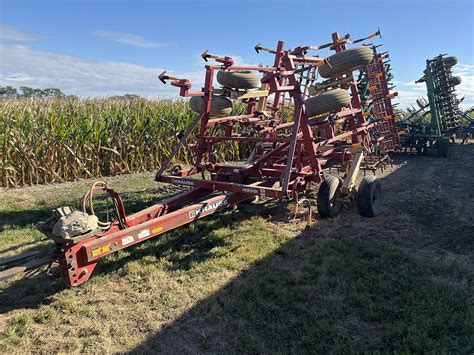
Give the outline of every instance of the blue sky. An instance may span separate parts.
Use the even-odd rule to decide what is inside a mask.
[[[244,1],[222,0],[173,1],[39,0],[0,0],[0,85],[47,87],[58,87],[68,94],[76,94],[84,97],[131,93],[135,93],[151,97],[176,95],[178,91],[155,80],[161,69],[191,79],[197,88],[201,85],[204,73],[200,53],[206,49],[219,54],[235,56],[238,62],[250,64],[271,63],[269,55],[255,54],[253,47],[257,42],[273,47],[280,38],[290,47],[301,45],[318,45],[328,41],[332,32],[351,33],[353,39],[370,34],[381,27],[383,39],[375,42],[384,44],[385,50],[389,50],[401,103],[405,105],[423,94],[424,86],[412,83],[421,76],[426,59],[440,53],[447,53],[458,56],[460,63],[456,68],[457,74],[462,76],[464,82],[459,88],[461,95],[467,95],[465,106],[474,105],[473,0],[429,1],[414,0],[370,1]],[[328,49],[317,53],[323,57],[331,54]]]

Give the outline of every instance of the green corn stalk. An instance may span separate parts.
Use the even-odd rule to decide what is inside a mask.
[[[60,98],[62,99],[0,99],[0,174],[1,186],[10,187],[68,181],[79,179],[153,170],[160,166],[161,162],[170,154],[177,141],[176,134],[188,128],[197,115],[190,110],[186,101],[161,99],[156,100],[140,99],[125,100],[112,98],[95,99]],[[219,160],[232,160],[241,159],[249,153],[253,145],[234,142],[221,142],[217,150]],[[193,155],[189,148],[184,147],[177,156],[176,163],[192,164]],[[237,105],[232,114],[244,113],[244,105]],[[189,140],[190,145],[196,142],[197,132],[193,132]]]

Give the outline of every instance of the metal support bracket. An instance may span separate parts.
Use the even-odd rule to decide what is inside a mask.
[[[360,170],[360,166],[362,162],[364,157],[364,153],[361,151],[355,155],[350,167],[349,171],[346,176],[342,184],[341,189],[342,193],[345,195],[350,195],[352,192],[355,186],[355,181],[357,177]]]

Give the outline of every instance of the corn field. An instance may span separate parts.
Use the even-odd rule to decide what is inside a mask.
[[[69,181],[78,179],[154,170],[171,152],[177,142],[176,135],[188,127],[197,115],[189,109],[187,102],[183,100],[111,99],[91,99],[64,98],[47,100],[35,99],[0,99],[0,167],[2,186],[8,187]],[[237,144],[227,141],[218,150],[220,159],[239,159],[242,155]],[[180,150],[176,162],[189,163],[193,160],[190,148]],[[190,138],[188,145],[193,143],[195,136]]]

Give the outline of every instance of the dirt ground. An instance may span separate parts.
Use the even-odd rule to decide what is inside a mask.
[[[420,156],[400,154],[393,157],[393,166],[382,173],[377,173],[383,180],[384,213],[380,217],[373,219],[360,219],[358,215],[350,213],[342,216],[338,228],[344,229],[351,227],[360,230],[365,235],[377,236],[378,240],[389,242],[420,258],[435,259],[457,258],[471,264],[474,260],[474,145],[462,146],[451,146],[449,159],[441,159],[434,156]]]
[[[102,260],[92,278],[83,286],[73,289],[65,287],[56,277],[41,273],[4,282],[0,286],[0,345],[6,352],[93,352],[174,353],[359,352],[405,352],[472,353],[474,341],[473,283],[474,279],[474,144],[451,146],[449,159],[401,154],[393,156],[393,166],[381,173],[383,188],[383,215],[371,219],[360,217],[350,205],[334,220],[317,220],[310,229],[304,230],[304,215],[292,222],[290,208],[272,203],[243,206],[237,211],[228,211]],[[77,200],[90,181],[10,190],[0,193],[0,258],[40,245],[44,253],[49,250],[49,244],[34,227],[37,222],[48,217],[50,209]],[[141,208],[172,192],[176,189],[154,183],[150,173],[106,179],[123,193],[130,212]]]

